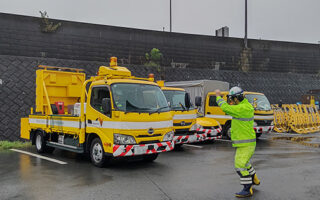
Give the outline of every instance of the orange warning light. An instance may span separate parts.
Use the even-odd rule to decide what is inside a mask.
[[[152,73],[151,73],[147,76],[150,78],[154,78],[154,74]]]
[[[117,65],[117,57],[111,57],[110,60],[110,67],[118,66]]]

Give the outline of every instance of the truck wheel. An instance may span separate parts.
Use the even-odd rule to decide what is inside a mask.
[[[95,138],[91,143],[90,150],[90,155],[91,161],[95,166],[100,167],[100,168],[105,166],[105,165],[109,159],[105,154],[102,144],[101,140],[99,138]]]
[[[157,159],[158,155],[158,153],[154,153],[156,154],[152,154],[144,155],[143,157],[143,161],[148,162],[152,162]]]
[[[38,153],[51,153],[56,149],[53,147],[46,146],[46,143],[42,132],[40,131],[38,131],[35,136],[35,143],[36,149]]]
[[[36,131],[35,140],[35,146],[38,153],[44,153],[45,151],[45,144],[44,137],[42,133],[43,132],[38,131],[37,133]]]
[[[262,134],[263,133],[256,133],[256,138],[259,138]]]
[[[229,123],[225,125],[224,130],[224,134],[227,138],[227,139],[231,140],[231,124]]]

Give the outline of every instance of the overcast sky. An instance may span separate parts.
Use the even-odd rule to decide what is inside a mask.
[[[169,31],[169,4],[170,0],[0,0],[0,12],[19,14],[33,16],[40,16],[39,10],[46,10],[51,18],[118,26],[157,30],[162,31],[164,26],[165,31]],[[248,36],[249,38],[316,43],[320,43],[320,0],[248,0]],[[228,26],[230,29],[230,37],[244,37],[244,0],[172,0],[173,12],[173,31],[178,32],[198,34],[214,35],[215,30],[223,26]]]

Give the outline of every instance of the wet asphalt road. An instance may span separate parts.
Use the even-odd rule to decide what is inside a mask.
[[[213,143],[198,144],[204,148],[185,147],[181,150],[161,154],[154,163],[146,163],[139,161],[134,162],[121,160],[113,162],[111,166],[102,169],[94,167],[85,157],[69,152],[57,150],[51,155],[47,153],[48,157],[54,158],[69,163],[66,165],[62,165],[12,151],[0,152],[0,200],[11,199],[38,200],[105,199],[144,199],[148,200],[155,199],[175,199],[179,200],[196,199],[236,199],[233,194],[243,188],[239,184],[239,179],[233,168],[233,162],[234,150],[229,142],[217,141]],[[320,149],[312,148],[290,143],[285,141],[271,141],[267,138],[258,142],[257,149],[252,162],[261,180],[261,185],[254,188],[254,196],[248,199],[320,199]],[[26,151],[34,152],[34,148],[26,149]]]

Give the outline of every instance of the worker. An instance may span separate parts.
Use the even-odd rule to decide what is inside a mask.
[[[229,92],[228,96],[228,101],[232,103],[230,106],[221,96],[220,90],[215,91],[217,97],[216,100],[217,103],[226,114],[232,116],[231,128],[231,132],[232,146],[236,148],[234,164],[237,173],[240,177],[240,183],[244,186],[241,192],[235,193],[236,197],[248,197],[253,195],[252,185],[259,185],[260,181],[257,176],[255,171],[250,162],[250,160],[254,153],[256,145],[256,136],[255,132],[253,128],[254,118],[254,109],[253,107],[244,96],[243,91],[240,87],[232,87]]]

